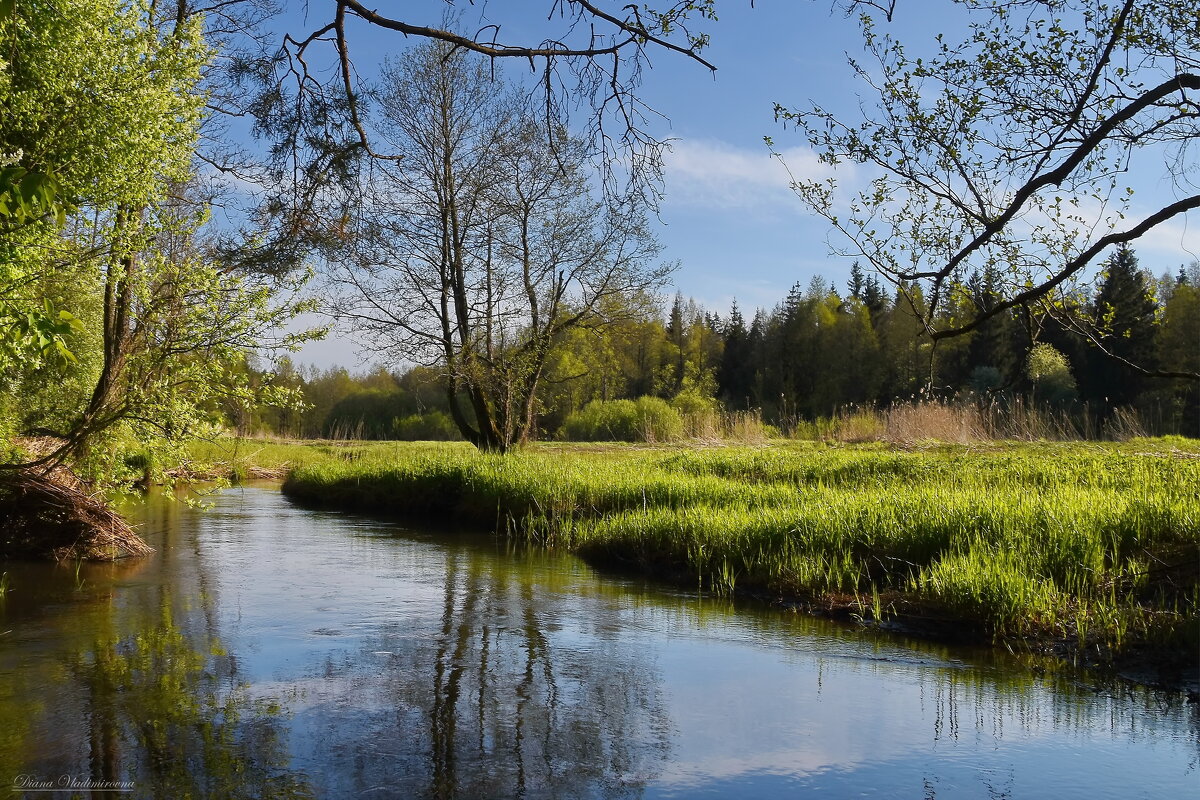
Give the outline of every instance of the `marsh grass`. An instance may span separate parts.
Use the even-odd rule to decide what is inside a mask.
[[[253,478],[280,478],[293,469],[325,462],[356,462],[362,460],[390,459],[401,453],[407,456],[424,453],[457,452],[466,453],[474,451],[464,442],[419,442],[405,443],[347,440],[293,440],[274,438],[245,438],[221,436],[211,439],[200,439],[189,443],[186,458],[172,470],[176,476],[188,480],[226,478],[238,483]]]
[[[622,566],[724,594],[744,591],[829,605],[834,597],[877,619],[895,614],[953,619],[981,626],[1000,639],[1069,642],[1113,652],[1134,646],[1176,647],[1196,640],[1200,540],[1200,452],[1183,440],[1141,440],[1120,444],[1042,443],[1035,446],[1007,443],[900,450],[881,444],[833,447],[817,443],[704,449],[536,448],[504,457],[477,454],[465,447],[387,445],[322,451],[322,457],[292,470],[283,488],[291,497],[323,505],[451,518],[575,552],[595,562]]]
[[[1120,442],[1146,437],[1147,428],[1136,409],[1121,407],[1101,422],[1085,405],[1070,411],[1015,397],[1002,400],[916,400],[883,408],[850,406],[829,417],[793,421],[785,427],[791,439],[848,443],[881,442],[904,446],[933,442],[967,444],[985,444],[999,440],[1032,442],[1061,441],[1077,442],[1103,439]]]

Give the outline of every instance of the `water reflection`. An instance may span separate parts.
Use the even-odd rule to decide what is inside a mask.
[[[1153,691],[1092,689],[1083,674],[1038,675],[1003,654],[920,643],[773,610],[690,596],[596,574],[577,560],[518,549],[488,537],[402,530],[392,523],[296,509],[272,491],[224,492],[206,514],[171,503],[149,503],[139,511],[159,553],[143,563],[75,568],[8,565],[15,590],[0,607],[0,786],[20,775],[133,781],[135,797],[640,797],[848,795],[911,797],[1177,796],[1194,789],[1200,741],[1196,707]]]
[[[156,558],[112,564],[8,565],[14,588],[3,603],[2,627],[10,632],[0,641],[0,781],[15,788],[14,796],[111,797],[113,786],[132,796],[305,798],[314,796],[302,777],[288,772],[287,730],[274,704],[252,700],[223,649],[216,628],[215,595],[205,590],[206,572],[196,550],[178,541],[180,506],[156,503],[147,510],[146,526],[160,532]]]
[[[669,749],[669,722],[659,689],[662,679],[651,660],[609,636],[603,657],[597,657],[598,646],[583,643],[590,626],[612,627],[600,617],[581,626],[566,618],[571,611],[537,590],[537,569],[495,570],[496,559],[475,550],[445,552],[445,580],[437,616],[415,629],[408,620],[388,622],[345,652],[332,653],[311,673],[295,719],[311,746],[302,750],[302,759],[313,764],[334,762],[335,768],[326,770],[321,787],[329,797],[373,790],[403,791],[433,797],[633,797],[658,772]],[[332,754],[323,745],[337,741]]]

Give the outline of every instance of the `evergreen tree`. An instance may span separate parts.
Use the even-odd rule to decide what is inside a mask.
[[[1139,268],[1137,257],[1128,245],[1121,245],[1105,263],[1103,277],[1093,305],[1093,319],[1100,345],[1108,354],[1093,352],[1089,389],[1093,396],[1104,397],[1111,406],[1128,404],[1140,393],[1144,385],[1144,378],[1122,361],[1146,368],[1154,368],[1155,319],[1157,306],[1150,292],[1147,278]]]
[[[1020,330],[1013,313],[1003,313],[986,320],[970,337],[968,361],[972,372],[981,367],[992,367],[1000,376],[1001,383],[1011,382],[1015,377],[1016,365],[1020,363]],[[989,266],[982,274],[974,273],[967,283],[972,302],[977,312],[983,314],[990,313],[1001,300],[1000,274],[996,268]]]
[[[864,295],[867,285],[863,269],[857,260],[852,265],[850,273],[850,278],[847,287],[850,297],[860,300],[866,300]]]
[[[873,323],[877,322],[881,314],[888,309],[889,301],[888,295],[877,275],[871,275],[866,280],[861,299],[871,315]]]
[[[677,292],[674,299],[667,324],[666,331],[670,342],[674,348],[671,375],[665,388],[665,394],[672,396],[677,393],[682,387],[685,370],[685,347],[686,325],[684,319],[682,294]]]
[[[721,398],[729,408],[743,409],[749,405],[753,389],[754,372],[753,370],[752,343],[742,315],[735,299],[732,305],[729,319],[723,327],[724,350],[718,374],[718,390]]]

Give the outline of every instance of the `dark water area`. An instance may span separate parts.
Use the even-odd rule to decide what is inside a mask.
[[[599,574],[573,557],[520,547],[486,534],[421,531],[386,521],[297,508],[270,487],[218,492],[206,511],[154,497],[129,512],[158,553],[144,560],[112,565],[3,565],[12,589],[0,603],[0,789],[15,797],[376,798],[689,798],[693,797],[1054,798],[1167,798],[1200,796],[1200,713],[1181,696],[1126,686],[1096,686],[1084,672],[1036,673],[1007,653],[930,644],[750,603],[735,603]]]

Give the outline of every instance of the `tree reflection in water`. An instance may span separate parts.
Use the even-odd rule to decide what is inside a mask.
[[[665,592],[598,575],[571,557],[506,546],[492,537],[406,530],[382,521],[298,509],[268,490],[220,494],[213,510],[200,514],[175,504],[148,504],[141,512],[159,553],[140,563],[74,568],[7,565],[14,589],[0,605],[0,788],[18,775],[132,780],[135,797],[602,797],[683,795],[784,797],[895,794],[899,796],[1187,796],[1200,750],[1200,707],[1154,691],[1096,687],[1087,676],[988,648],[973,650],[913,640],[744,603]]]
[[[309,687],[310,711],[296,714],[296,726],[306,729],[310,747],[307,759],[328,765],[319,787],[328,797],[380,791],[384,796],[475,797],[638,797],[669,755],[671,727],[661,690],[661,676],[648,656],[616,638],[618,605],[597,603],[595,619],[571,618],[571,610],[545,582],[554,578],[531,563],[497,569],[495,555],[463,548],[445,551],[445,579],[438,618],[417,631],[400,622],[385,627],[365,641],[361,651],[329,659]],[[384,663],[376,675],[363,670],[362,664]]]
[[[171,538],[179,534],[171,518],[180,510],[170,504],[157,506],[166,539],[153,559],[104,565],[28,565],[12,595],[18,608],[5,607],[4,626],[14,631],[14,649],[0,652],[0,779],[12,787],[29,780],[99,785],[130,784],[133,790],[115,796],[178,798],[309,798],[315,796],[304,777],[290,772],[286,723],[277,704],[254,700],[236,672],[235,661],[224,652],[214,624],[216,596],[205,589],[205,572],[195,549],[172,547]],[[113,791],[54,792],[54,797],[111,797]],[[46,797],[45,792],[28,792],[29,797]]]

